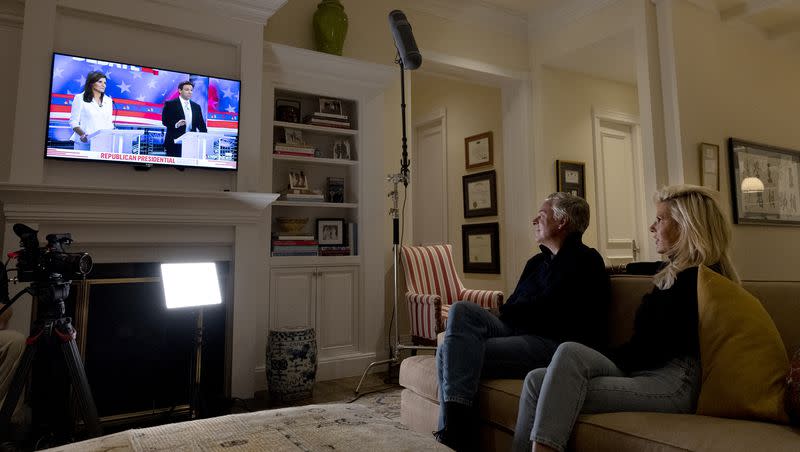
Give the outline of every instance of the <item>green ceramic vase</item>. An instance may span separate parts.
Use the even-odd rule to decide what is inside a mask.
[[[319,4],[317,9],[313,17],[313,25],[316,50],[327,53],[338,55],[342,55],[343,44],[347,33],[348,25],[348,20],[343,6],[339,0],[322,0]]]

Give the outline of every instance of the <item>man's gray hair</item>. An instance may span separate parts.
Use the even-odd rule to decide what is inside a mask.
[[[554,216],[557,221],[561,221],[566,218],[567,222],[567,231],[570,235],[574,233],[583,234],[588,227],[590,219],[590,208],[585,199],[566,192],[556,192],[549,195],[545,200],[551,204]]]

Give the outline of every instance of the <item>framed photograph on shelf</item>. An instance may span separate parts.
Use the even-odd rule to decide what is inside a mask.
[[[320,245],[345,245],[345,228],[344,230],[345,221],[342,217],[337,219],[317,219],[316,225],[317,229],[317,240]]]
[[[499,223],[468,224],[462,225],[462,237],[463,269],[464,273],[477,273],[500,274],[499,237]]]
[[[730,175],[734,220],[736,224],[800,225],[800,152],[789,149],[730,138],[729,143],[729,155]]]
[[[291,99],[284,99],[278,98],[275,102],[275,120],[280,121],[298,123],[300,122],[301,112],[301,103],[299,100]]]
[[[341,101],[337,99],[325,98],[319,98],[319,111],[322,113],[333,114],[338,115],[342,115],[342,106]]]
[[[465,161],[467,170],[487,166],[493,165],[493,155],[492,132],[490,131],[465,138]]]
[[[560,192],[567,192],[585,199],[586,198],[585,189],[585,164],[581,162],[576,162],[560,160],[556,160],[556,172],[557,186],[556,190]]]
[[[302,130],[293,128],[285,127],[284,130],[284,138],[286,144],[295,145],[301,145],[305,144],[303,139]]]
[[[293,170],[289,172],[289,189],[294,190],[308,190],[308,183],[307,178],[303,171]]]
[[[719,190],[719,146],[715,144],[705,143],[700,143],[699,147],[701,164],[701,182],[702,186],[715,190]]]
[[[496,172],[494,170],[462,176],[464,207],[464,217],[468,218],[497,215]]]
[[[333,150],[333,159],[351,160],[350,145],[350,140],[346,138],[342,139],[338,139],[334,141]]]

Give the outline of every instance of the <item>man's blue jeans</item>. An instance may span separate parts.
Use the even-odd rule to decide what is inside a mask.
[[[625,373],[602,353],[578,343],[566,342],[559,346],[549,366],[531,371],[524,380],[512,448],[513,452],[527,452],[531,450],[533,440],[560,451],[565,449],[578,415],[582,413],[595,413],[629,411],[640,411],[674,413],[693,413],[699,393],[702,372],[699,360],[691,357],[674,358],[661,368],[657,369]]]
[[[548,365],[558,345],[556,341],[529,334],[523,334],[504,323],[491,312],[472,302],[459,301],[452,305],[449,312],[444,340],[437,351],[437,369],[440,403],[439,429],[444,428],[444,402],[456,402],[469,406],[473,405],[481,378],[522,378],[532,369]]]

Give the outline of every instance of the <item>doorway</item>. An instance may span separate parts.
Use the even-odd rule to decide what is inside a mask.
[[[598,247],[607,264],[617,266],[640,260],[642,256],[642,244],[647,238],[647,225],[644,194],[644,182],[638,118],[619,113],[607,112],[595,112],[593,120],[595,172],[597,201]]]
[[[415,144],[412,165],[413,192],[412,196],[413,240],[413,245],[420,245],[448,243],[447,224],[448,207],[446,149],[446,115],[444,111],[440,111],[416,123],[414,135]]]

